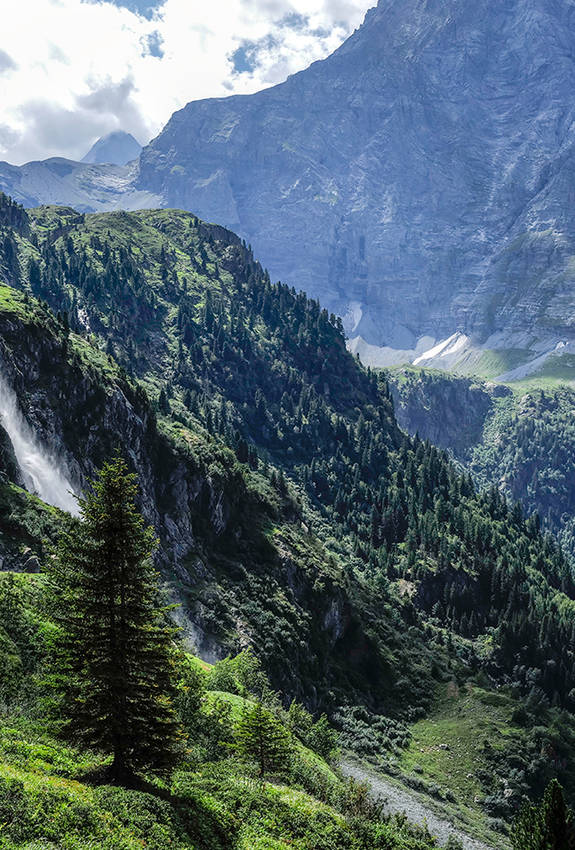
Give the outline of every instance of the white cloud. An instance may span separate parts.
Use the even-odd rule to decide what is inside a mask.
[[[164,0],[151,17],[143,17],[113,3],[82,0],[17,0],[4,18],[0,36],[0,158],[15,163],[57,155],[79,158],[96,138],[115,129],[126,129],[145,143],[158,132],[175,110],[194,99],[252,92],[278,82],[334,50],[357,25],[376,0],[208,0]],[[239,49],[246,60],[238,73],[231,58]]]

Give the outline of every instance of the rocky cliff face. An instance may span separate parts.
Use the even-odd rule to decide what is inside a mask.
[[[8,434],[4,428],[0,424],[0,475],[19,486],[23,486],[23,479],[17,462],[12,443]]]
[[[161,195],[169,206],[181,206],[229,226],[245,236],[275,276],[303,287],[346,318],[349,333],[376,345],[411,351],[422,336],[436,341],[462,330],[473,341],[505,347],[529,348],[529,332],[540,340],[572,336],[574,316],[571,288],[575,232],[571,211],[575,187],[572,164],[575,135],[575,6],[553,0],[472,3],[413,0],[400,4],[381,0],[360,29],[335,54],[276,87],[252,96],[194,102],[174,115],[160,136],[142,153],[139,186]]]
[[[512,391],[506,386],[475,381],[464,377],[443,377],[439,374],[423,371],[415,371],[410,368],[389,373],[390,384],[397,420],[401,427],[411,435],[418,434],[421,439],[428,440],[439,447],[450,450],[459,460],[469,460],[472,451],[482,441],[485,424],[494,410],[496,399],[512,398]]]
[[[211,577],[209,566],[202,562],[202,543],[192,525],[201,505],[211,521],[202,536],[232,533],[237,521],[237,505],[242,493],[241,481],[229,489],[223,481],[217,481],[178,453],[156,430],[155,416],[147,400],[134,384],[126,380],[106,380],[100,371],[88,368],[70,349],[59,329],[47,313],[42,320],[24,321],[17,315],[0,311],[0,363],[3,373],[16,392],[23,412],[40,443],[67,473],[75,489],[80,492],[106,459],[119,448],[127,452],[133,469],[138,473],[141,492],[141,506],[148,522],[153,524],[162,542],[160,563],[171,580],[179,584],[196,581],[200,573],[205,581]],[[224,642],[202,626],[201,606],[194,611],[195,626],[188,625],[188,633],[194,636],[198,651],[210,654],[218,653]]]
[[[0,185],[26,203],[50,200],[71,203],[84,210],[157,205],[180,207],[234,229],[251,244],[273,275],[318,297],[327,308],[345,316],[348,334],[385,352],[359,346],[365,359],[380,363],[415,359],[436,344],[457,334],[464,343],[460,356],[477,347],[524,350],[526,360],[575,338],[572,289],[575,248],[574,201],[575,83],[575,6],[559,0],[487,0],[483,3],[429,0],[380,1],[357,31],[336,53],[282,84],[254,95],[193,102],[173,116],[161,134],[142,153],[138,167],[118,172],[111,166],[79,166],[59,160],[0,169]]]

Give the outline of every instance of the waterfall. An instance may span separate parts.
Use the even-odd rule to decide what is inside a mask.
[[[78,505],[72,493],[71,485],[56,461],[41,445],[20,410],[16,394],[4,377],[0,373],[0,423],[10,437],[16,458],[26,487],[30,492],[36,493],[44,502],[74,514],[78,514]]]

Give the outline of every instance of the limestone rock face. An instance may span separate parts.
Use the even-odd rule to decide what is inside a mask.
[[[274,275],[303,288],[346,317],[348,331],[376,345],[411,350],[423,335],[438,340],[460,331],[481,342],[500,331],[510,346],[525,347],[524,333],[560,338],[573,335],[573,282],[575,170],[575,4],[570,0],[486,0],[482,4],[465,0],[381,0],[356,33],[336,53],[276,87],[251,96],[193,102],[174,115],[162,133],[142,153],[138,186],[161,197],[166,205],[185,208],[239,231]]]
[[[64,160],[31,163],[19,169],[0,163],[0,187],[25,203],[65,202],[83,211],[156,206],[180,207],[239,232],[274,277],[301,288],[344,317],[349,336],[367,351],[369,346],[386,349],[385,362],[409,359],[447,339],[465,337],[473,354],[474,347],[505,348],[540,354],[575,340],[575,4],[574,0],[380,0],[360,28],[333,55],[273,88],[252,95],[193,102],[173,115],[163,131],[130,166],[74,164]]]
[[[404,370],[396,370],[388,373],[397,421],[403,429],[413,436],[418,435],[423,440],[428,440],[439,447],[451,451],[458,460],[469,463],[474,449],[482,442],[486,422],[492,416],[498,399],[505,398],[508,404],[512,404],[512,390],[503,385],[489,382],[479,382],[466,377],[445,376],[437,373],[411,371],[411,367]]]
[[[0,475],[4,475],[7,479],[20,486],[23,486],[23,480],[9,435],[3,427],[0,419]]]

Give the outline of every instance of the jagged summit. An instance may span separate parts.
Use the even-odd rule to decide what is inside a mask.
[[[82,162],[94,164],[99,163],[104,164],[125,165],[138,157],[142,149],[142,147],[132,134],[121,131],[115,131],[97,140],[91,148],[89,152],[83,157]]]

